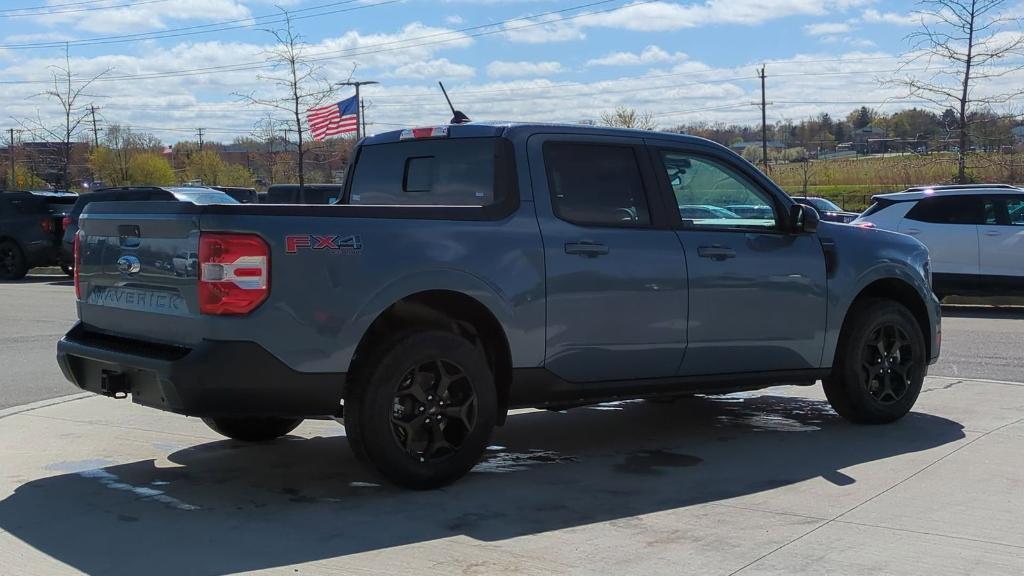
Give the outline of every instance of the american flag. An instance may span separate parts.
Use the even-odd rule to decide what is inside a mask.
[[[358,123],[358,105],[356,97],[352,97],[330,105],[307,110],[307,120],[314,140],[321,141],[326,137],[349,133],[356,132]]]

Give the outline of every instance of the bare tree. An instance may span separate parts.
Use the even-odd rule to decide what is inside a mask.
[[[650,112],[642,112],[632,108],[622,107],[618,107],[613,113],[602,113],[601,118],[601,124],[612,127],[637,129],[642,130],[655,130],[658,126]]]
[[[952,107],[956,112],[956,126],[959,142],[957,181],[963,183],[968,181],[966,157],[971,141],[971,112],[976,107],[987,108],[1008,103],[1024,93],[1024,88],[1016,87],[1001,93],[985,93],[977,89],[979,83],[1011,74],[1024,68],[1024,63],[1016,59],[1024,56],[1024,35],[1019,34],[1021,22],[1019,18],[1004,15],[1004,8],[1010,8],[1011,0],[919,0],[917,14],[921,15],[921,30],[908,36],[913,44],[912,54],[899,68],[904,69],[909,64],[937,64],[941,67],[923,77],[907,75],[892,81],[907,88],[910,96],[922,98],[942,107]]]
[[[815,166],[810,159],[805,156],[803,159],[799,160],[800,166],[799,174],[800,174],[802,186],[802,193],[805,198],[808,194],[809,184],[815,174]]]
[[[306,110],[319,106],[335,94],[335,87],[324,76],[322,68],[306,55],[307,45],[294,28],[292,18],[288,11],[281,9],[284,17],[284,28],[264,30],[275,38],[276,45],[267,51],[268,61],[274,65],[275,72],[269,75],[259,75],[260,79],[273,83],[277,88],[279,97],[257,97],[255,92],[248,94],[235,94],[250,103],[287,112],[289,118],[285,123],[284,133],[294,132],[297,136],[297,172],[300,187],[305,184],[304,162],[307,149],[305,137],[309,128],[303,124],[303,115]]]
[[[36,95],[49,97],[60,104],[62,120],[61,124],[51,124],[37,112],[36,118],[25,120],[14,119],[35,137],[45,140],[59,142],[57,157],[59,178],[58,187],[65,189],[70,188],[70,170],[73,144],[78,138],[84,128],[83,123],[90,114],[90,108],[80,101],[91,96],[84,92],[96,81],[113,70],[108,68],[88,78],[81,79],[74,74],[70,60],[69,47],[65,44],[63,65],[51,65],[52,87]]]

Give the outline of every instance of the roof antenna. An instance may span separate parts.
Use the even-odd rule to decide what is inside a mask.
[[[470,118],[462,112],[455,109],[442,82],[439,81],[438,83],[453,114],[450,124],[462,124],[470,122]]]

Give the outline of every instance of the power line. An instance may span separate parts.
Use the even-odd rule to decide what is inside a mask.
[[[66,10],[52,10],[48,8],[78,5],[90,3],[86,2],[49,6],[39,6],[32,8],[4,9],[0,10],[0,18],[9,18],[56,15],[59,14],[97,11],[120,8],[128,8],[143,5],[168,2],[170,0],[139,0],[137,1],[114,5],[107,5],[77,8]],[[39,10],[34,12],[31,10]]]
[[[241,19],[229,20],[185,27],[131,34],[89,38],[64,42],[47,42],[0,45],[0,48],[15,49],[31,49],[61,47],[66,44],[91,46],[195,35],[281,23],[286,20],[278,13]],[[502,25],[511,22],[541,18],[619,1],[621,0],[599,0],[562,9],[475,26],[403,40],[381,43],[372,46],[389,44],[446,34],[463,32]],[[351,9],[320,12],[313,14],[301,14],[308,12],[365,0],[342,0],[306,8],[287,11],[292,20],[300,20],[386,4],[395,3],[400,0],[394,0],[377,4],[368,4]],[[643,0],[635,4],[647,4],[657,0]],[[616,9],[631,5],[624,4]],[[227,26],[233,24],[242,24],[235,26]],[[265,20],[276,17],[276,20]],[[550,23],[546,21],[540,24]]]
[[[600,0],[595,2],[539,14],[534,16],[514,18],[489,24],[430,34],[412,38],[372,44],[362,47],[318,52],[307,55],[307,61],[312,62],[336,59],[341,56],[352,57],[368,55],[446,43],[540,26],[547,25],[549,21],[539,21],[509,29],[507,23],[529,20],[605,4],[622,0]],[[112,76],[105,76],[96,80],[105,82],[125,80],[153,79],[190,76],[215,72],[232,72],[254,70],[273,67],[274,63],[265,61],[253,62],[143,74]],[[661,0],[641,0],[607,9],[588,12],[564,17],[562,21],[615,11],[628,7],[655,2]],[[416,44],[410,44],[372,50],[364,49],[380,46],[386,46],[440,36],[448,36],[482,28],[495,28],[476,33]],[[17,81],[0,81],[0,84],[48,84],[50,80],[19,80]],[[402,0],[389,0],[375,4],[370,4],[345,10],[344,11],[395,3]]]
[[[0,48],[19,50],[61,47],[66,44],[72,46],[91,46],[187,36],[284,23],[286,18],[280,13],[256,16],[169,29],[110,36],[96,37],[74,40],[0,45]],[[346,10],[334,10],[309,14],[304,13],[363,1],[361,0],[342,0],[289,11],[292,21],[328,15],[380,5],[378,4],[369,4]],[[392,4],[396,1],[390,1],[379,4]]]

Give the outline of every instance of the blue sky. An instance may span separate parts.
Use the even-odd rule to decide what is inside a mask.
[[[867,0],[706,0],[702,1],[598,0],[348,0],[277,0],[297,17],[294,23],[327,79],[344,80],[355,66],[355,78],[382,82],[366,91],[370,132],[447,120],[448,114],[435,82],[443,79],[457,102],[472,117],[574,122],[593,119],[621,104],[651,112],[664,128],[692,121],[758,122],[760,113],[749,103],[760,97],[754,71],[765,62],[769,79],[769,121],[802,118],[822,110],[841,116],[861,103],[887,110],[925,104],[886,83],[910,46],[905,37],[921,24],[913,2]],[[191,137],[193,127],[206,126],[211,138],[227,140],[248,132],[267,110],[242,104],[239,94],[274,95],[273,69],[258,68],[273,40],[263,29],[281,25],[259,17],[279,12],[270,0],[7,0],[0,5],[0,81],[0,102],[8,124],[25,117],[51,118],[57,109],[48,98],[33,96],[45,88],[49,65],[61,62],[62,50],[54,42],[70,41],[72,68],[83,78],[110,69],[105,79],[91,86],[85,99],[101,108],[101,122],[129,124],[155,133],[168,142]],[[1009,15],[1024,15],[1021,4],[1011,5]],[[1022,84],[1020,74],[998,82]],[[929,73],[919,65],[908,73]],[[128,34],[138,41],[122,42]]]

